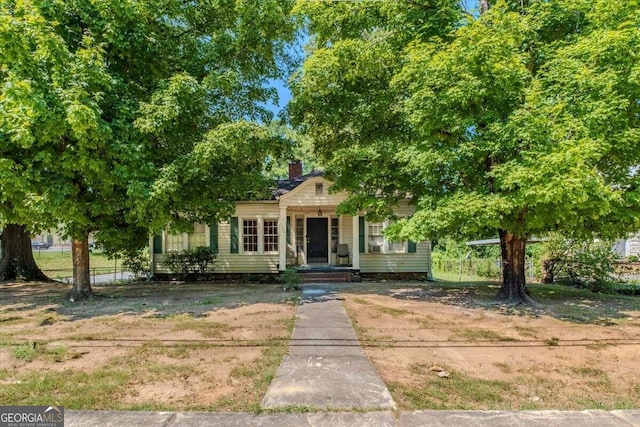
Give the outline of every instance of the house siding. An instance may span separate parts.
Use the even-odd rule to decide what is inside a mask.
[[[365,244],[365,252],[360,254],[360,271],[363,273],[429,273],[431,262],[431,251],[430,242],[419,242],[415,244],[417,250],[411,253],[407,252],[403,253],[369,253],[369,244]],[[396,214],[401,218],[409,217],[415,213],[415,208],[405,201],[400,203],[396,210]],[[369,222],[365,221],[365,231],[367,229]],[[408,242],[405,247],[408,251]],[[364,242],[368,241],[367,237]]]
[[[413,272],[426,273],[430,272],[430,244],[427,242],[421,242],[416,245],[416,253],[380,254],[366,253],[360,254],[360,271],[364,273],[406,273]]]
[[[231,227],[229,222],[218,223],[218,247],[217,260],[214,267],[214,272],[219,273],[278,273],[278,254],[242,254],[242,241],[239,242],[240,253],[231,253]],[[266,202],[262,203],[238,203],[234,217],[239,217],[239,227],[242,227],[242,219],[252,219],[256,218],[267,219],[277,219],[279,216],[279,208],[277,203],[273,202]],[[164,262],[165,253],[154,255],[154,264],[156,273],[172,273]],[[210,237],[210,231],[208,226],[206,232]]]
[[[281,197],[280,205],[290,207],[301,207],[320,208],[324,209],[328,207],[336,207],[347,198],[344,193],[329,194],[331,183],[318,177],[311,179],[290,192]],[[323,190],[321,195],[316,195],[316,184],[323,184]]]

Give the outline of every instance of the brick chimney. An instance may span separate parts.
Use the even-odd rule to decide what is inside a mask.
[[[295,160],[290,162],[289,163],[289,180],[293,180],[302,176],[303,169],[301,160]]]

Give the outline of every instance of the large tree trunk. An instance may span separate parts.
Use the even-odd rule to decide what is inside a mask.
[[[89,255],[88,234],[85,234],[81,240],[74,238],[72,240],[73,279],[73,287],[67,297],[69,301],[79,301],[93,298],[95,296],[92,290],[90,282]]]
[[[8,224],[4,226],[0,240],[0,245],[2,249],[2,256],[0,259],[0,280],[41,280],[46,281],[50,280],[40,269],[37,265],[33,256],[30,235],[25,226],[16,224]]]
[[[499,230],[502,261],[502,285],[497,295],[497,300],[515,304],[535,304],[535,302],[529,295],[525,281],[525,252],[527,240],[527,236],[518,236],[504,230]]]

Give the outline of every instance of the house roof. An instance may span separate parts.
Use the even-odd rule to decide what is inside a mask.
[[[324,176],[324,171],[315,170],[309,173],[293,179],[283,179],[277,181],[277,188],[273,192],[274,197],[278,197],[287,193],[293,190],[306,181],[312,178]]]

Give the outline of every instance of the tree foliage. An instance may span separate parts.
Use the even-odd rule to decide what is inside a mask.
[[[638,227],[638,166],[640,162],[640,67],[640,7],[638,1],[612,2],[604,0],[498,1],[476,18],[457,8],[457,2],[428,0],[392,3],[368,1],[331,4],[300,1],[297,8],[308,16],[310,31],[315,35],[309,57],[294,82],[294,103],[290,111],[294,121],[310,133],[337,187],[355,194],[342,208],[348,211],[367,210],[370,216],[391,216],[390,206],[409,193],[418,208],[416,214],[390,231],[397,236],[414,240],[446,235],[477,237],[501,235],[504,275],[500,298],[527,302],[524,284],[524,254],[528,237],[558,231],[581,235],[613,235]]]
[[[83,240],[91,230],[108,251],[133,250],[147,242],[149,229],[159,230],[169,222],[179,229],[194,220],[209,221],[229,212],[231,201],[248,191],[262,191],[264,158],[279,156],[282,138],[259,124],[272,118],[264,103],[275,96],[275,90],[266,88],[267,78],[281,78],[289,61],[284,48],[294,36],[294,23],[289,15],[291,1],[269,0],[257,2],[231,1],[190,2],[178,0],[95,0],[1,0],[0,7],[0,171],[1,218],[34,227],[61,223],[67,235]]]
[[[612,249],[613,241],[601,241],[574,239],[567,238],[554,232],[545,244],[545,257],[544,261],[548,276],[556,282],[564,283],[569,285],[588,289],[595,292],[607,292],[612,290],[615,283],[619,281],[615,273],[615,264],[619,257]]]

